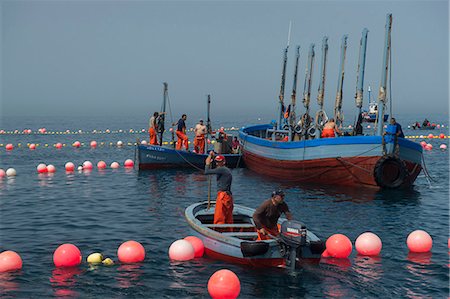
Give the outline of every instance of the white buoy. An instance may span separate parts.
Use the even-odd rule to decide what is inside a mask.
[[[10,177],[18,175],[17,174],[17,173],[15,169],[13,168],[9,168],[8,170],[7,168],[6,175],[6,176]]]
[[[118,141],[117,144],[118,148],[119,147],[123,146],[123,142],[122,141]]]

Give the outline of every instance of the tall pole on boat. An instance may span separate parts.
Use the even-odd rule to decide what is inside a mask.
[[[382,74],[378,96],[378,120],[377,135],[381,136],[383,132],[384,122],[384,113],[386,102],[386,90],[388,71],[390,54],[391,44],[391,38],[392,18],[392,14],[388,13],[386,17],[385,34],[385,42],[383,58],[382,67]]]
[[[281,83],[279,97],[280,109],[278,127],[280,130],[283,126],[282,127],[282,122],[284,111],[284,103],[285,83],[286,72],[287,60],[287,55],[290,42],[291,26],[291,21],[289,24],[288,38],[287,45],[284,51],[283,66],[282,70]]]
[[[326,113],[323,109],[324,100],[324,96],[326,76],[326,65],[327,61],[328,43],[328,37],[324,35],[322,42],[322,51],[321,70],[319,87],[318,89],[317,102],[320,108],[316,115],[315,122],[316,126],[320,131],[327,119]],[[320,139],[320,134],[318,134],[318,135]]]
[[[207,96],[207,116],[206,127],[207,131],[206,136],[206,153],[209,153],[208,148],[208,139],[210,134],[212,134],[211,124],[210,117],[210,111],[211,97],[209,93]]]
[[[296,60],[294,76],[293,87],[291,97],[291,108],[289,116],[289,123],[291,127],[295,127],[296,112],[295,114],[296,98],[297,80],[298,72],[298,68],[300,53],[300,46],[297,46],[296,51]]]
[[[306,67],[305,74],[304,90],[303,97],[303,104],[306,109],[306,111],[302,119],[305,118],[309,117],[309,106],[310,102],[311,86],[313,67],[314,60],[315,54],[314,49],[315,45],[313,42],[310,46],[308,57],[308,63]]]
[[[161,112],[158,118],[158,127],[159,141],[159,145],[162,146],[163,140],[163,135],[165,128],[165,122],[166,104],[168,96],[168,84],[167,82],[163,82],[164,87],[163,94],[163,101],[161,109]]]
[[[342,107],[343,84],[344,76],[344,69],[346,53],[347,44],[347,40],[348,36],[344,35],[342,38],[341,47],[341,54],[339,72],[338,82],[337,89],[336,97],[334,114],[335,122],[338,127],[342,125],[343,120]]]
[[[365,66],[367,41],[368,29],[364,28],[362,32],[362,36],[360,42],[359,58],[358,62],[357,79],[357,85],[356,89],[355,100],[357,108],[359,108],[359,114],[361,114],[361,111],[363,103],[363,98],[364,78]],[[369,93],[370,91],[370,86],[369,88]]]

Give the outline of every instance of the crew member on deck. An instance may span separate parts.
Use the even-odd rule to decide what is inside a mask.
[[[194,151],[198,154],[204,154],[205,152],[205,136],[207,132],[207,128],[204,124],[202,119],[200,119],[198,124],[195,126],[194,131],[195,135],[194,144]]]
[[[186,151],[188,151],[189,147],[188,138],[186,134],[186,126],[185,122],[187,118],[187,114],[183,114],[181,118],[179,120],[177,124],[177,129],[176,133],[177,137],[176,150],[181,150],[184,145]]]
[[[287,205],[284,201],[285,193],[281,190],[277,190],[272,193],[272,197],[269,199],[264,201],[255,211],[253,215],[253,219],[258,233],[258,240],[265,240],[270,239],[269,234],[275,236],[279,235],[279,229],[277,224],[278,220],[282,213],[286,214],[286,219],[291,220],[292,216]]]
[[[332,118],[327,121],[327,122],[324,126],[321,136],[323,138],[336,137],[336,133],[339,134],[341,133],[339,129],[336,125],[335,120]]]
[[[220,155],[214,157],[214,153],[215,152],[211,151],[205,162],[205,174],[208,175],[216,174],[217,180],[217,194],[214,217],[214,224],[233,224],[233,200],[231,191],[232,175],[230,169],[225,166],[226,161],[224,156]],[[209,168],[213,158],[216,163],[217,167],[213,169]]]
[[[398,137],[404,138],[405,136],[402,129],[401,125],[398,123],[397,123],[395,118],[391,118],[390,123],[390,125],[397,127],[395,129],[395,133],[397,136]]]
[[[157,138],[157,119],[159,115],[159,113],[158,112],[154,112],[153,116],[150,119],[149,124],[149,128],[148,133],[149,131],[149,136],[150,140],[149,141],[151,145],[158,145]]]

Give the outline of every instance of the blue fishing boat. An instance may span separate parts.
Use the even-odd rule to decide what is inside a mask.
[[[391,188],[407,187],[412,185],[422,168],[422,148],[418,143],[402,138],[396,138],[396,126],[388,125],[384,131],[384,114],[386,102],[386,85],[388,73],[390,50],[390,37],[392,21],[392,14],[387,15],[382,78],[379,91],[378,116],[377,133],[373,136],[364,136],[354,132],[353,136],[340,136],[329,138],[321,138],[321,133],[327,115],[322,110],[317,113],[313,124],[309,115],[309,103],[311,80],[311,70],[313,69],[314,45],[310,47],[307,72],[305,80],[305,90],[303,102],[306,110],[299,123],[291,123],[289,115],[285,120],[280,116],[278,124],[256,125],[242,128],[239,133],[242,144],[243,157],[246,167],[258,173],[278,179],[284,182],[330,184]],[[356,103],[361,115],[366,44],[368,31],[364,28],[360,46],[360,52],[356,96]],[[337,125],[343,122],[343,116],[341,111],[342,101],[343,63],[345,59],[346,36],[344,36],[341,49],[341,62],[335,108],[335,121]],[[319,101],[323,99],[322,82],[319,89],[318,101],[321,108],[323,103]],[[284,90],[284,73],[286,61],[285,55],[282,79],[282,91]],[[280,91],[280,111],[283,112],[283,97]],[[321,78],[324,83],[324,66]],[[321,64],[325,66],[325,58]]]
[[[234,263],[256,266],[287,267],[293,268],[304,260],[312,260],[319,261],[322,253],[325,249],[325,244],[315,234],[308,230],[303,223],[296,221],[288,221],[284,218],[280,218],[281,231],[279,236],[269,240],[257,240],[258,235],[252,217],[254,210],[250,208],[239,205],[234,205],[233,214],[233,224],[213,224],[215,203],[202,202],[193,204],[186,208],[185,213],[185,217],[192,230],[192,235],[200,238],[203,242],[205,249],[205,254],[210,257],[223,260]]]
[[[363,121],[368,122],[376,122],[378,115],[378,106],[377,102],[373,101],[372,102],[371,93],[371,88],[369,84],[368,90],[369,104],[368,108],[369,107],[368,111],[362,111]],[[389,114],[384,114],[383,122],[384,121],[385,123],[388,119]]]
[[[161,109],[162,112],[158,118],[158,133],[159,145],[150,145],[137,143],[136,150],[136,159],[139,170],[145,170],[167,168],[186,168],[203,169],[208,155],[208,143],[206,143],[206,153],[197,153],[189,151],[175,149],[174,132],[173,128],[170,129],[171,135],[171,141],[168,141],[163,144],[163,135],[165,131],[165,124],[166,104],[168,100],[168,83],[164,83],[163,102]],[[228,140],[216,143],[221,147],[216,148],[216,152],[225,156],[227,165],[230,168],[243,167],[243,161],[241,153],[228,153],[227,150],[231,150],[231,147],[224,145],[228,144]],[[207,134],[205,140],[208,140],[208,136],[212,135],[210,116],[210,108],[211,98],[208,94],[207,101]]]

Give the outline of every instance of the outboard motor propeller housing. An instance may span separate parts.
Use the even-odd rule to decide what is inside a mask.
[[[306,242],[307,230],[305,225],[297,221],[289,220],[291,221],[284,221],[281,225],[281,230],[279,235],[281,242],[285,245],[286,249],[284,254],[286,259],[286,265],[292,269],[295,268],[297,252],[301,246],[305,246]]]

